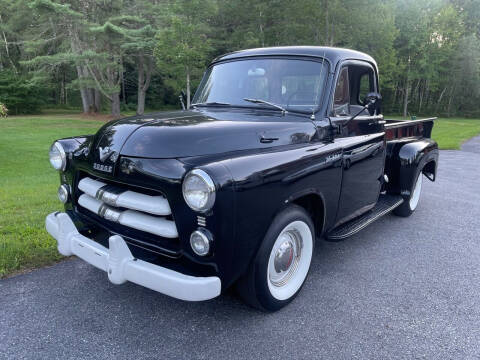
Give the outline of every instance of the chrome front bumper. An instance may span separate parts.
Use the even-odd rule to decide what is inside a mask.
[[[199,301],[211,299],[219,295],[221,290],[221,280],[217,277],[196,277],[187,275],[134,258],[122,237],[118,235],[114,235],[109,238],[109,249],[80,234],[71,219],[66,213],[56,212],[48,215],[46,219],[46,230],[58,241],[58,249],[61,254],[66,256],[75,255],[96,267],[108,273],[109,280],[115,284],[121,284],[129,281],[175,298],[190,301]]]

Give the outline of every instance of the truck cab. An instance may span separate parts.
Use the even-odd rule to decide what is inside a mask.
[[[320,47],[276,47],[238,51],[214,59],[206,71],[195,95],[190,109],[137,116],[112,121],[101,128],[96,134],[57,140],[50,149],[50,161],[60,175],[59,199],[64,203],[65,211],[47,215],[46,229],[58,242],[59,251],[65,255],[76,255],[107,273],[111,282],[118,284],[130,281],[170,296],[189,301],[208,300],[234,285],[247,304],[266,311],[275,311],[289,303],[299,292],[308,274],[315,244],[321,238],[332,241],[344,240],[390,212],[400,216],[411,216],[419,202],[423,177],[435,181],[439,147],[430,137],[434,118],[411,121],[383,119],[377,65],[372,57],[354,50]]]

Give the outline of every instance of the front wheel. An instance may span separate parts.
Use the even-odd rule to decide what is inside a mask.
[[[240,280],[237,287],[242,298],[250,305],[265,311],[276,311],[288,304],[299,292],[308,274],[314,247],[314,228],[312,220],[306,211],[298,206],[292,205],[277,215],[272,223],[254,260],[247,272]]]
[[[421,192],[423,179],[422,175],[422,171],[419,171],[413,188],[408,198],[405,198],[405,201],[398,207],[394,210],[394,214],[398,216],[407,217],[413,213],[417,207],[420,199]]]

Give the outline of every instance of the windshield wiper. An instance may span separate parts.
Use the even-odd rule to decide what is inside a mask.
[[[228,103],[216,102],[206,102],[202,103],[196,103],[190,105],[192,106],[232,106],[232,105]]]
[[[284,116],[287,111],[287,110],[281,106],[264,100],[258,99],[245,98],[242,100],[249,102],[251,102],[257,104],[265,104],[275,108],[281,111]]]

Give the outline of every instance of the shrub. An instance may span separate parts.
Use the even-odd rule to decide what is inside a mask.
[[[31,113],[39,112],[41,105],[48,101],[49,93],[49,85],[43,78],[38,76],[35,74],[16,74],[9,70],[0,71],[0,103],[4,104],[9,110],[10,114]]]
[[[4,104],[0,103],[0,117],[7,117],[8,113],[8,109],[7,108]]]

